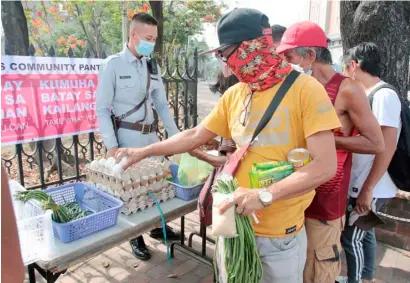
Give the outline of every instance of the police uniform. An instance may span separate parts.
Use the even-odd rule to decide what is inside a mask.
[[[159,141],[156,132],[156,120],[151,105],[154,105],[159,117],[162,121],[168,134],[171,136],[179,132],[173,117],[170,112],[159,68],[157,66],[157,72],[149,72],[148,63],[149,58],[143,57],[137,58],[128,48],[126,43],[122,52],[111,56],[104,60],[101,65],[98,77],[98,86],[96,98],[96,112],[100,129],[100,133],[107,149],[115,147],[124,148],[141,148]],[[145,260],[150,258],[149,252],[146,247],[142,237],[138,237],[130,241],[133,253],[137,257]],[[170,238],[178,238],[180,234],[175,232],[167,226],[167,236]],[[114,131],[114,126],[112,120],[112,114],[116,117],[122,117],[118,124],[118,131]],[[151,232],[151,237],[161,238],[162,234],[162,230],[156,229]],[[151,81],[147,84],[148,74]],[[149,91],[147,94],[147,87],[149,85]]]
[[[123,51],[105,59],[100,67],[96,103],[96,111],[100,129],[100,133],[107,149],[114,147],[139,148],[149,145],[158,141],[158,139],[155,131],[149,132],[150,125],[154,124],[154,117],[153,112],[150,106],[153,104],[169,135],[171,136],[179,132],[169,109],[159,67],[157,74],[151,74],[151,79],[149,89],[149,95],[146,102],[147,107],[142,107],[137,111],[122,120],[126,122],[133,123],[141,120],[145,117],[140,123],[145,126],[144,131],[132,130],[123,128],[119,128],[118,133],[118,140],[115,134],[113,125],[111,121],[111,107],[115,116],[119,116],[131,110],[143,100],[146,95],[148,69],[146,57],[138,58],[131,52],[125,43]]]

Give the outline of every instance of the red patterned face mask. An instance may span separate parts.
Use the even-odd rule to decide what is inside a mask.
[[[228,59],[227,63],[229,67],[238,79],[242,82],[247,83],[251,90],[252,91],[262,91],[268,89],[281,82],[291,71],[291,65],[276,54],[271,34],[251,40],[242,42],[241,44]]]

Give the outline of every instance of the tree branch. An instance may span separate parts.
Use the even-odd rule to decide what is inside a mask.
[[[87,31],[84,23],[79,17],[81,16],[81,12],[79,7],[77,3],[74,4],[74,5],[76,8],[77,12],[77,16],[76,18],[79,22],[82,29],[87,39],[87,41],[89,44],[89,46],[95,57],[96,55],[97,57],[97,53],[95,49],[94,42],[91,40],[89,35]]]

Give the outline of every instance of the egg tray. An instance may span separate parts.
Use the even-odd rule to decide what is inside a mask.
[[[116,184],[122,183],[126,186],[134,186],[138,183],[145,183],[149,182],[160,181],[166,179],[170,176],[170,169],[165,169],[158,173],[153,173],[148,176],[144,176],[140,177],[140,176],[135,177],[130,175],[128,179],[121,178],[108,174],[104,172],[93,170],[89,168],[88,169],[87,179],[93,181],[91,182],[101,181],[101,183],[118,183]]]
[[[127,184],[114,177],[98,172],[94,172],[87,175],[87,182],[98,189],[124,201],[124,205],[122,209],[122,212],[127,215],[154,206],[154,200],[149,195],[150,192],[154,194],[157,199],[161,202],[169,200],[175,196],[174,188],[164,177],[165,175],[153,177],[137,182],[128,181],[131,183]]]
[[[124,202],[124,206],[122,207],[121,212],[126,215],[127,215],[138,212],[138,211],[142,211],[151,207],[155,205],[155,203],[153,199],[148,195],[144,196],[130,198],[132,199],[127,202]],[[154,193],[154,194],[159,201],[162,202],[169,200],[175,197],[175,194],[173,189],[171,185],[171,187],[158,193]]]
[[[166,173],[169,169],[170,162],[164,159],[158,158],[149,158],[142,160],[137,164],[131,165],[127,170],[123,171],[121,167],[126,160],[122,160],[117,164],[114,158],[110,157],[111,158],[105,159],[94,160],[85,166],[90,170],[91,173],[108,175],[127,182],[131,179],[136,179],[144,177],[149,178],[153,176],[162,175]]]

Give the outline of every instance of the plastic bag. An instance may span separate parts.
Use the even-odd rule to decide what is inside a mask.
[[[192,156],[187,153],[183,153],[181,157],[178,172],[178,176],[179,184],[185,186],[193,186],[205,182],[210,173],[212,172],[213,168],[211,165]]]

